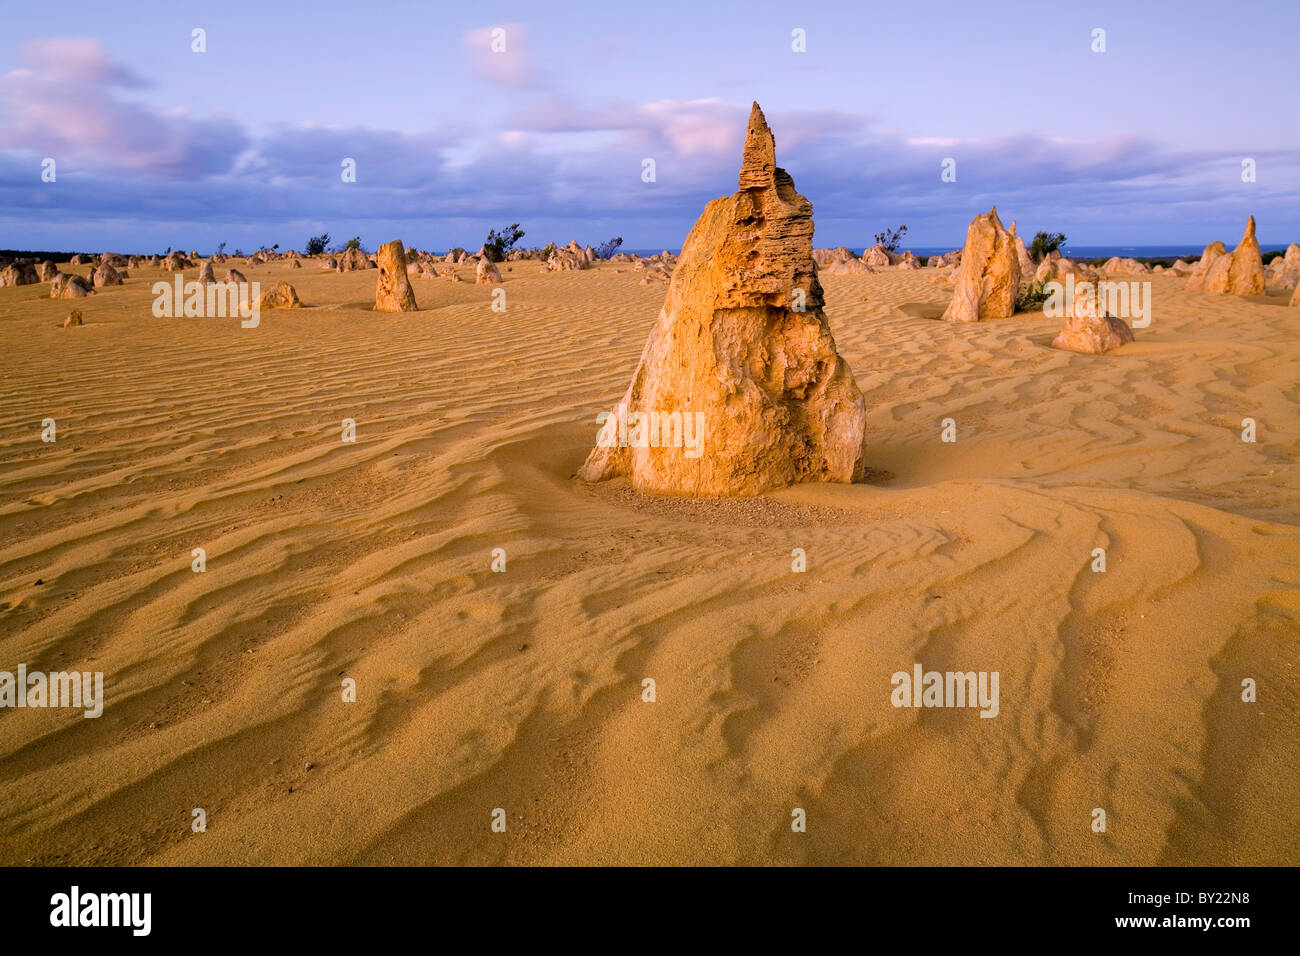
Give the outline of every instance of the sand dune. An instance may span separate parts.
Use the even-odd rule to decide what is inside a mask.
[[[504,272],[507,312],[490,311],[491,287],[416,279],[417,313],[373,314],[375,274],[239,266],[265,288],[288,277],[306,307],[265,313],[257,330],[230,319],[154,319],[148,270],[78,303],[48,300],[46,285],[0,289],[0,668],[103,670],[108,698],[103,717],[34,709],[0,711],[0,863],[807,863],[1300,864],[1300,746],[1296,643],[1300,630],[1300,314],[1282,293],[1246,298],[1185,292],[1182,280],[1153,277],[1153,326],[1105,357],[1050,350],[1060,321],[1032,315],[959,327],[934,320],[952,294],[929,270],[824,277],[830,327],[866,398],[869,484],[803,486],[754,500],[711,502],[638,496],[622,480],[590,487],[571,478],[597,437],[596,416],[622,394],[665,292],[612,265],[550,275],[523,261]],[[889,676],[919,660],[927,669],[1000,671],[1000,715],[891,707]],[[84,328],[58,328],[72,304],[84,311]],[[1242,677],[1258,681],[1259,702],[1240,703]],[[808,811],[808,833],[790,832],[794,807]],[[1108,810],[1108,832],[1090,832],[1094,807]],[[56,419],[58,443],[41,443],[40,422]],[[1241,441],[1242,418],[1258,421],[1258,443]],[[1089,570],[1094,547],[1107,548],[1107,572]],[[194,807],[208,812],[207,833],[190,832]],[[941,419],[955,419],[958,441],[940,442]],[[490,832],[495,807],[508,811],[507,833]],[[357,702],[341,701],[342,678],[357,680]],[[791,573],[793,548],[807,551],[808,571]],[[206,573],[190,570],[194,547],[207,549]],[[341,442],[342,419],[357,421],[357,442]],[[657,681],[657,702],[641,702],[644,677]],[[492,573],[492,549],[506,549],[507,571]]]

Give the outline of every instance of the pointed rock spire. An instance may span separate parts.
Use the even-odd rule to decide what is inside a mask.
[[[1242,239],[1232,253],[1221,256],[1213,262],[1205,276],[1204,289],[1209,292],[1243,295],[1265,294],[1266,288],[1261,252],[1255,233],[1255,221],[1252,214],[1248,219]]]
[[[956,278],[953,299],[942,316],[947,321],[970,322],[1013,315],[1022,266],[1016,245],[1020,241],[1004,228],[994,206],[988,214],[976,216],[969,227]]]
[[[845,360],[839,355],[822,306],[822,291],[812,250],[812,205],[796,191],[790,175],[776,167],[772,134],[757,103],[750,116],[737,193],[709,202],[684,243],[665,301],[623,400],[606,417],[597,443],[577,476],[591,482],[627,475],[633,488],[644,493],[704,496],[750,496],[802,482],[851,482],[862,478],[865,401]]]
[[[775,159],[774,138],[759,104],[754,102],[750,113],[738,181],[739,189],[761,188],[772,185],[776,168]]]

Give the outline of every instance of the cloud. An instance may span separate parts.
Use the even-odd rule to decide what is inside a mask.
[[[66,39],[39,39],[25,43],[20,54],[26,65],[0,77],[0,149],[18,150],[55,158],[63,170],[119,168],[171,178],[197,178],[228,170],[250,142],[241,127],[232,119],[195,119],[181,112],[163,113],[123,99],[120,91],[148,85],[127,68],[111,60],[94,40]]]
[[[40,38],[26,42],[20,50],[20,56],[28,65],[27,69],[18,71],[55,85],[136,88],[149,86],[145,80],[124,66],[111,60],[95,40],[76,38]]]
[[[455,122],[419,131],[280,123],[253,133],[232,119],[158,111],[124,97],[149,85],[91,41],[52,39],[25,45],[22,66],[0,80],[0,234],[0,245],[27,245],[32,225],[74,231],[93,223],[131,238],[138,222],[205,224],[233,239],[241,227],[263,241],[296,241],[304,220],[350,236],[365,224],[422,246],[469,245],[491,225],[522,220],[531,241],[594,239],[588,232],[611,227],[634,245],[677,245],[708,200],[734,191],[749,102],[712,97],[582,102],[543,86],[524,108],[516,95],[498,100],[506,118],[471,110]],[[884,225],[907,221],[917,245],[958,245],[972,216],[996,203],[1006,219],[1018,218],[1025,236],[1040,228],[1091,232],[1099,242],[1149,234],[1154,227],[1200,242],[1207,223],[1233,240],[1247,211],[1258,213],[1263,236],[1298,227],[1294,214],[1300,189],[1300,156],[1288,150],[1256,156],[1269,177],[1249,186],[1234,186],[1239,159],[1208,150],[1173,150],[1142,136],[1119,134],[1088,142],[1028,133],[980,139],[916,137],[884,127],[869,114],[847,109],[772,108],[766,112],[776,137],[778,160],[815,205],[819,244],[862,246]],[[491,30],[474,31],[465,42],[478,58],[521,55],[500,68],[491,81],[507,88],[530,77],[523,29],[507,24],[505,55],[490,53]],[[39,183],[39,158],[49,155],[59,160],[58,189]],[[357,160],[357,182],[344,184],[338,175],[344,157]],[[657,181],[647,184],[640,178],[643,158],[656,159]],[[957,183],[940,181],[941,162],[957,159]],[[545,223],[560,235],[543,235],[533,223]]]

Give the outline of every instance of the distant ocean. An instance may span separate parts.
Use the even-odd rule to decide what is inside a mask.
[[[1200,257],[1207,243],[1195,246],[1183,245],[1120,246],[1074,246],[1067,244],[1063,249],[1063,254],[1068,257],[1085,259],[1118,257],[1133,258],[1157,258]],[[945,247],[905,247],[921,258],[949,253],[961,245]],[[644,256],[654,255],[664,250],[660,248],[640,249],[622,248],[618,251]],[[1285,245],[1277,246],[1261,245],[1261,252],[1286,249]],[[848,247],[859,256],[865,250],[855,247]],[[680,249],[668,248],[671,253],[678,254]],[[817,244],[817,248],[822,248],[822,244]]]

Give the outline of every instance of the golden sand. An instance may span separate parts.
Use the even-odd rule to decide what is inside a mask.
[[[1281,292],[1251,299],[1184,292],[1182,280],[1152,276],[1154,320],[1133,344],[1101,357],[1051,351],[1060,322],[1037,314],[961,327],[934,321],[952,293],[927,270],[825,278],[826,314],[867,401],[870,485],[802,486],[756,500],[711,502],[639,497],[620,482],[590,487],[571,478],[597,438],[596,416],[622,394],[666,291],[626,267],[543,275],[533,262],[505,266],[506,313],[490,311],[492,286],[413,279],[419,313],[373,314],[375,271],[340,274],[274,264],[236,267],[265,288],[287,278],[307,308],[263,313],[259,329],[240,329],[238,319],[154,319],[149,285],[170,274],[136,269],[125,285],[76,302],[49,300],[47,285],[0,289],[0,669],[104,671],[108,704],[98,720],[65,709],[0,711],[0,864],[487,863],[1300,864],[1300,758],[1297,638],[1300,634],[1300,314]],[[927,669],[1000,672],[1000,714],[890,706],[891,675],[919,660]],[[1258,682],[1258,703],[1240,701],[1244,677]],[[940,442],[941,419],[954,418],[958,441]],[[1258,442],[1240,440],[1244,417],[1257,420]],[[40,441],[44,418],[57,420],[57,443]],[[807,833],[791,832],[793,809],[807,811]],[[1106,573],[1090,570],[1095,547],[1107,549]],[[1092,832],[1093,808],[1107,810],[1107,832]],[[792,549],[806,550],[807,572],[792,573]],[[190,570],[195,547],[207,550],[207,572]],[[491,832],[493,809],[506,810],[507,832]],[[191,831],[192,809],[205,809],[207,832]],[[356,443],[341,441],[343,419],[356,420]],[[342,702],[343,679],[356,680],[357,702]],[[656,681],[656,702],[642,702],[642,679]],[[506,550],[506,572],[491,571],[494,548]],[[86,326],[58,327],[75,306]]]

